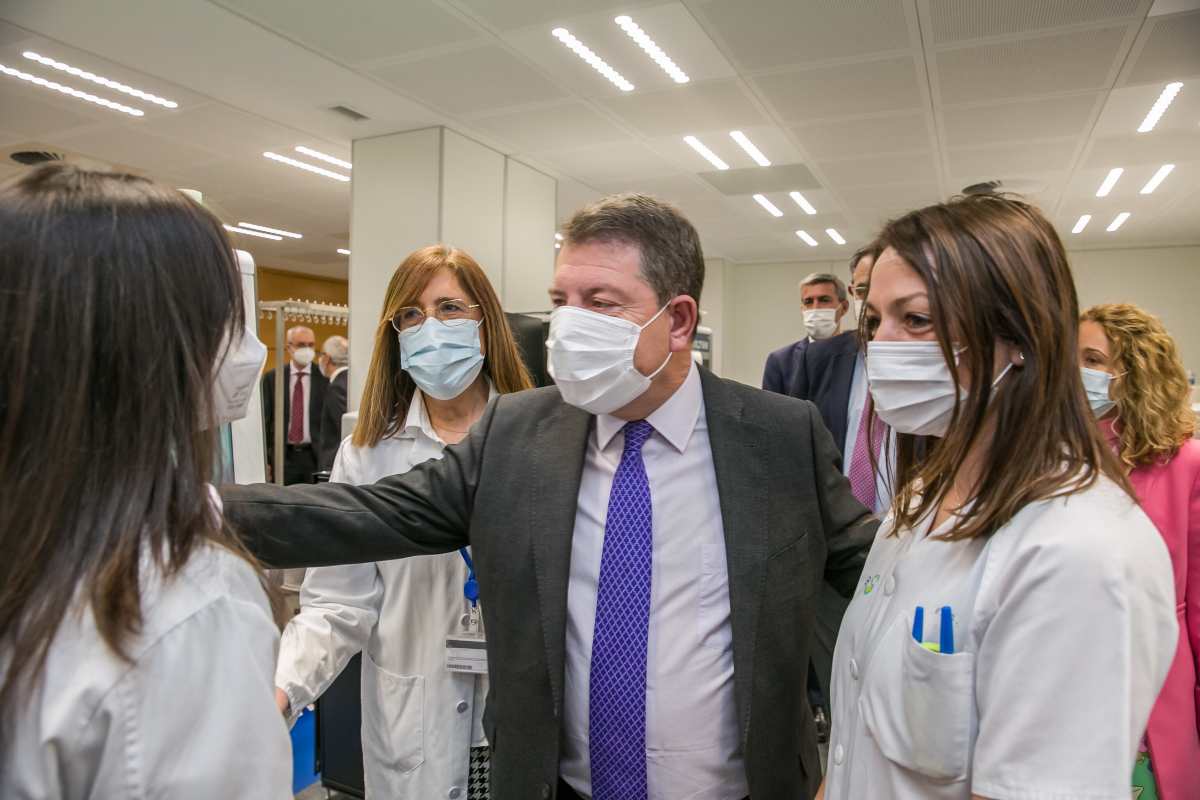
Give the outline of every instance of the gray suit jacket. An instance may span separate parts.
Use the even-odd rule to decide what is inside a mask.
[[[554,797],[557,785],[562,721],[568,574],[578,495],[592,416],[564,403],[555,387],[498,397],[464,442],[446,450],[443,458],[369,486],[225,487],[225,515],[263,562],[276,567],[307,566],[443,553],[471,543],[483,601],[491,681],[484,724],[492,749],[492,795],[498,800]],[[749,784],[754,799],[787,800],[811,797],[821,779],[814,728],[804,689],[819,585],[826,578],[846,596],[854,590],[876,525],[853,497],[839,467],[840,453],[809,403],[724,381],[702,370],[702,382],[727,549],[736,700]]]

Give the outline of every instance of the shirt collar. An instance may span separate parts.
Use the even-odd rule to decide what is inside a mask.
[[[418,435],[437,442],[442,442],[441,438],[434,429],[430,420],[425,406],[423,394],[419,388],[415,388],[401,435],[408,438],[414,438]],[[498,393],[491,381],[485,378],[488,384],[489,392],[489,403],[497,397]]]
[[[703,392],[697,365],[692,361],[687,378],[669,399],[647,417],[647,422],[680,453],[684,452],[697,423],[703,404]],[[617,434],[622,431],[627,421],[605,413],[596,417],[597,442],[601,450],[607,448]]]
[[[344,366],[336,369],[333,373],[329,378],[330,382],[335,379],[342,373],[347,371],[348,367]]]
[[[290,367],[292,371],[297,374],[308,374],[312,366],[311,364],[304,367],[298,367],[294,362],[290,362]]]

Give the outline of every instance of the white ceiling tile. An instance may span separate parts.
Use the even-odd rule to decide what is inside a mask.
[[[304,144],[340,157],[349,157],[348,148],[335,147],[316,141],[302,132],[273,122],[260,116],[242,111],[223,104],[210,102],[200,106],[186,108],[175,114],[144,121],[146,128],[154,134],[174,139],[227,157],[239,154],[259,156],[263,150],[276,150],[285,155],[300,157],[292,151],[295,145]]]
[[[836,193],[849,207],[852,211],[867,217],[892,216],[939,202],[942,198],[935,182],[928,181],[911,184],[859,187],[840,190]]]
[[[618,97],[601,99],[599,102],[647,137],[698,134],[710,131],[721,131],[723,136],[732,129],[762,125],[767,121],[737,80],[719,80],[702,83],[691,83],[656,92],[636,93]],[[730,146],[738,148],[731,140]]]
[[[571,102],[472,119],[470,125],[511,144],[520,152],[537,152],[559,148],[568,143],[581,147],[598,144],[627,141],[630,134],[584,103],[572,100]]]
[[[1186,84],[1183,90],[1178,93],[1168,109],[1159,120],[1153,131],[1143,134],[1136,133],[1139,126],[1162,92],[1164,83],[1147,84],[1116,89],[1109,93],[1107,100],[1092,133],[1094,137],[1133,135],[1140,139],[1150,141],[1169,131],[1194,131],[1200,118],[1200,81],[1196,81],[1192,87]]]
[[[916,63],[911,56],[860,63],[790,71],[755,77],[750,79],[783,120],[798,123],[833,117],[858,116],[868,113],[919,109],[923,104]]]
[[[211,162],[214,156],[209,152],[177,141],[156,136],[135,125],[128,125],[102,133],[92,133],[54,137],[53,142],[83,155],[155,175],[168,175],[180,166]]]
[[[809,168],[803,164],[784,164],[767,167],[752,167],[720,171],[710,170],[698,174],[701,178],[725,195],[752,195],[756,193],[799,191],[805,192],[820,188],[820,183]]]
[[[951,148],[997,143],[1084,135],[1093,114],[1105,96],[1101,92],[1088,94],[1011,102],[987,106],[947,107],[942,110],[944,129],[946,134],[945,145]]]
[[[648,147],[632,140],[625,142],[595,145],[583,148],[538,152],[537,157],[583,182],[607,182],[646,178],[653,178],[678,174],[679,168]]]
[[[929,0],[929,16],[933,25],[933,40],[936,44],[1016,33],[1026,33],[1061,26],[1133,18],[1138,12],[1143,0],[1006,0],[999,2],[992,0]]]
[[[949,149],[949,166],[951,175],[958,179],[968,182],[1007,178],[1026,178],[1047,172],[1059,172],[1069,170],[1078,143],[1075,139],[1042,141],[1035,146],[1024,144],[1004,144],[966,149]]]
[[[843,158],[871,154],[899,153],[932,150],[934,142],[924,112],[911,112],[878,117],[813,123],[792,128],[792,132],[811,156],[817,160]]]
[[[1194,162],[1200,159],[1200,123],[1189,129],[1174,131],[1157,131],[1144,135],[1134,134],[1101,137],[1093,140],[1083,162],[1082,167],[1125,166],[1133,164],[1144,164]]]
[[[623,12],[633,14],[635,9],[659,4],[662,0],[449,0],[455,5],[469,12],[497,30],[508,31],[526,27],[537,26],[549,30],[557,25],[567,25],[582,18],[602,17],[610,19],[616,14]]]
[[[837,190],[848,187],[871,186],[882,184],[919,183],[936,180],[937,172],[932,153],[883,156],[863,156],[836,161],[819,162],[818,166],[832,189]]]
[[[1124,79],[1124,84],[1173,81],[1189,76],[1200,76],[1200,11],[1155,19],[1147,24],[1152,26]]]
[[[23,137],[38,139],[73,129],[92,125],[115,126],[120,122],[116,113],[30,85],[4,75],[0,75],[0,108],[4,109],[3,121],[6,128]]]

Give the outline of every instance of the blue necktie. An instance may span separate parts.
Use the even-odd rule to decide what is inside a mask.
[[[624,449],[610,492],[600,571],[590,673],[589,742],[593,800],[647,800],[646,739],[646,670],[652,567],[652,499],[642,456],[643,446],[654,430],[646,420],[626,424]]]

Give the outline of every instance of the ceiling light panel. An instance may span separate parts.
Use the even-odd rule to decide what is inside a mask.
[[[783,216],[783,212],[762,194],[754,194],[753,199],[774,217],[778,218]]]
[[[804,230],[798,230],[794,233],[810,247],[818,247],[818,241]]]
[[[238,222],[238,227],[256,230],[276,235],[287,238],[298,239],[303,239],[301,234],[251,223],[245,222]]]
[[[343,248],[338,248],[337,253],[341,255],[347,256],[351,255],[351,250]]]
[[[348,170],[352,170],[352,163],[304,146],[297,146],[293,149],[299,153],[303,154],[332,165],[341,167]]]
[[[1072,233],[1075,234],[1081,233],[1087,226],[1091,219],[1091,214],[1082,214],[1079,218],[1072,229]]]
[[[169,109],[174,109],[178,107],[178,103],[95,74],[31,51],[24,51],[23,56],[38,63],[105,87]]]
[[[262,238],[277,241],[282,241],[284,237],[277,235],[225,224],[223,227],[228,231],[239,234]]]
[[[348,176],[319,167],[268,151],[264,151],[263,156],[269,159],[342,182],[348,182],[352,179]]]
[[[770,161],[741,130],[730,131],[730,136],[759,166],[766,167],[771,165]]]
[[[1184,85],[1180,82],[1173,82],[1166,85],[1136,131],[1142,133],[1151,132]]]
[[[1111,191],[1123,173],[1123,168],[1118,167],[1110,170],[1098,189],[1096,193],[1096,197],[1106,197]]]
[[[553,30],[552,35],[593,68],[621,90],[626,92],[633,91],[635,87],[617,71],[574,36],[567,29],[559,27]]]
[[[1175,164],[1163,164],[1142,188],[1139,193],[1144,195],[1152,193],[1174,169]]]
[[[794,202],[808,215],[815,215],[817,212],[815,208],[800,192],[793,191],[788,194]]]
[[[1119,229],[1131,215],[1130,212],[1120,212],[1113,220],[1106,229],[1109,232],[1113,232]]]
[[[136,117],[144,117],[144,111],[128,106],[52,81],[0,64],[0,73],[31,83],[38,86],[56,91],[61,93],[93,104]]]
[[[825,231],[828,236],[838,245],[845,245],[846,241],[835,228],[827,228]]]
[[[689,135],[684,137],[684,141],[718,170],[729,170],[729,165],[719,157],[710,149],[706,146],[695,136]]]
[[[615,17],[616,24],[665,72],[677,83],[681,84],[689,82],[689,76],[675,64],[644,30],[628,16]]]

